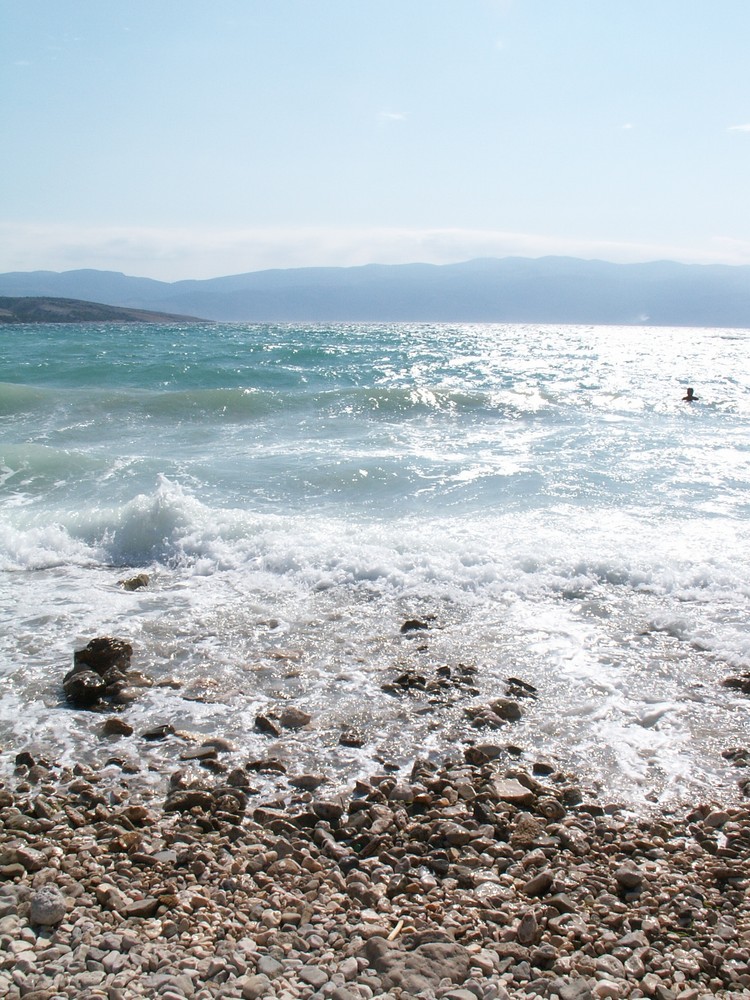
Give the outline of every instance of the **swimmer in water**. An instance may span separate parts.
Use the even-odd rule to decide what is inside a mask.
[[[699,399],[694,394],[694,389],[691,387],[687,387],[686,392],[687,394],[683,397],[682,401],[691,402],[697,401]]]

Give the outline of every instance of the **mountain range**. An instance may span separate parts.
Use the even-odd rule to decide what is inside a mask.
[[[196,322],[195,318],[146,310],[118,307],[94,302],[58,297],[33,296],[29,297],[10,297],[0,296],[0,324],[75,323],[93,322],[100,323],[155,323]]]
[[[505,322],[750,327],[750,266],[684,264],[667,261],[627,264],[562,257],[526,258],[510,257],[441,265],[417,264],[301,268],[266,270],[209,279],[166,282],[97,269],[0,273],[0,295],[60,297],[88,300],[131,309],[195,316],[220,321],[259,322],[392,322]]]

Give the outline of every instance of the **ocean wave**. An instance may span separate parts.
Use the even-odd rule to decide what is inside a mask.
[[[505,420],[520,419],[532,414],[537,419],[559,406],[554,399],[533,393],[493,390],[469,390],[436,384],[396,386],[379,385],[345,386],[323,389],[300,385],[293,389],[257,386],[211,387],[182,389],[100,388],[92,385],[86,389],[30,386],[1,383],[0,388],[0,415],[39,415],[57,411],[58,424],[85,424],[93,420],[100,422],[150,419],[172,424],[183,421],[252,422],[269,415],[289,412],[392,420],[435,414],[454,416],[467,415]]]
[[[84,475],[102,473],[108,465],[107,461],[94,454],[55,448],[50,446],[33,443],[13,444],[0,444],[0,494],[21,492],[25,494],[45,492],[56,484],[66,480],[74,480]]]
[[[113,565],[161,564],[193,575],[260,572],[293,579],[306,588],[377,584],[387,589],[436,588],[446,595],[474,595],[481,600],[551,596],[567,601],[600,593],[648,594],[715,606],[721,602],[742,606],[750,599],[750,586],[741,572],[750,539],[733,536],[731,555],[717,526],[698,521],[686,526],[680,542],[686,554],[675,556],[677,541],[631,515],[601,512],[598,525],[571,533],[565,513],[476,511],[457,517],[409,516],[350,520],[323,507],[306,511],[262,512],[239,507],[216,506],[197,498],[185,487],[161,475],[151,492],[137,494],[125,503],[43,512],[29,508],[8,509],[7,526],[29,542],[14,544],[7,533],[2,546],[6,559],[19,564],[18,553],[27,549],[35,553],[28,565],[37,568],[42,562],[40,551],[48,545],[50,565],[82,557]]]
[[[50,391],[39,387],[16,383],[0,382],[0,415],[4,416],[33,411],[52,395]]]

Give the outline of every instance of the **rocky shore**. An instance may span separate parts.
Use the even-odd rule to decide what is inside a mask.
[[[211,776],[194,761],[173,775],[166,790],[78,766],[67,770],[28,752],[16,755],[15,775],[0,788],[0,995],[10,998],[107,998],[333,1000],[361,1000],[421,997],[454,1000],[655,998],[659,1000],[750,997],[750,807],[697,805],[686,816],[635,817],[588,797],[569,776],[541,767],[533,774],[476,747],[451,762],[416,761],[410,773],[386,769],[340,796],[325,795],[315,776],[300,776],[290,794],[269,802],[254,796],[248,766]]]

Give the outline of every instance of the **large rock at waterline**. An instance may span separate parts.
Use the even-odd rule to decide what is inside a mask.
[[[746,671],[741,674],[728,677],[722,681],[722,685],[726,687],[738,690],[745,694],[750,694],[750,671]]]
[[[103,676],[110,668],[115,667],[125,669],[129,666],[133,651],[131,644],[124,640],[111,637],[98,637],[91,640],[85,648],[74,652],[74,669],[88,668]]]
[[[102,677],[93,670],[85,669],[74,669],[67,674],[63,681],[63,690],[66,698],[73,707],[80,708],[87,708],[96,705],[104,695],[106,690],[106,684]]]
[[[76,708],[97,708],[104,699],[116,705],[125,705],[139,697],[139,689],[153,685],[153,680],[139,671],[128,670],[132,654],[132,645],[124,640],[107,636],[94,638],[83,649],[74,651],[74,667],[63,678],[63,689],[68,702]]]

